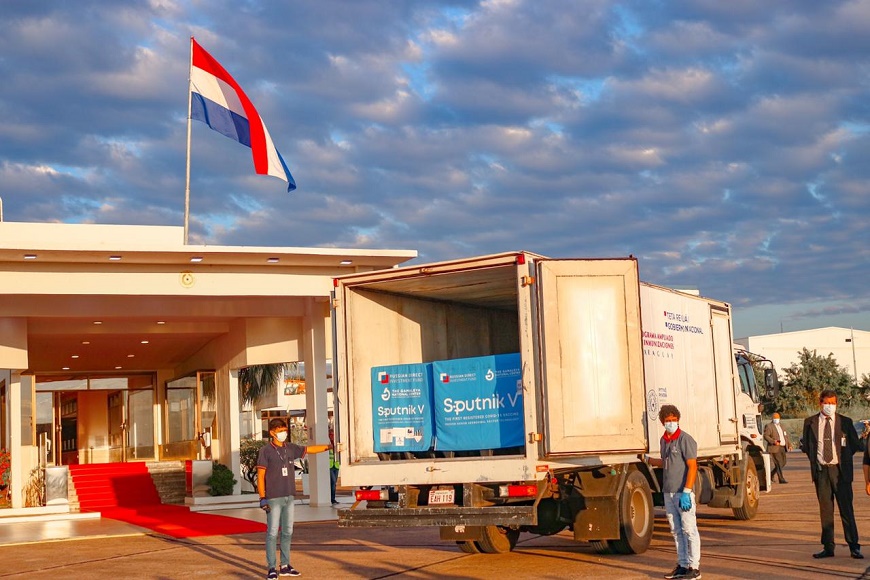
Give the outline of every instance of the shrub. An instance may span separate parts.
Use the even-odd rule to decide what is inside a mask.
[[[217,462],[213,462],[213,473],[206,483],[210,486],[209,493],[213,496],[222,496],[231,495],[237,480],[235,480],[233,472],[226,466]]]
[[[257,485],[257,461],[260,449],[268,442],[264,439],[246,438],[241,440],[240,451],[240,467],[242,476],[256,489]]]

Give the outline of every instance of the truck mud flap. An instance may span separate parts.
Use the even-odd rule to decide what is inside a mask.
[[[384,508],[339,510],[338,527],[406,527],[429,526],[482,526],[493,525],[506,526],[537,525],[536,506],[499,506],[468,508],[462,507],[414,508]]]

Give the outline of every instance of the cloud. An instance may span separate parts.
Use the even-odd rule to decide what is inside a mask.
[[[250,245],[412,248],[426,261],[522,249],[559,257],[637,255],[643,279],[660,284],[699,287],[702,293],[735,304],[740,334],[773,332],[783,319],[821,325],[849,313],[870,330],[867,296],[870,126],[867,72],[870,65],[870,0],[800,2],[784,5],[746,1],[613,2],[466,1],[398,2],[157,1],[106,0],[75,4],[7,2],[0,26],[0,113],[0,175],[6,220],[182,225],[183,216],[189,41],[191,34],[233,74],[256,105],[300,187],[288,196],[280,181],[252,174],[250,151],[197,123],[192,127],[191,236],[197,242]]]

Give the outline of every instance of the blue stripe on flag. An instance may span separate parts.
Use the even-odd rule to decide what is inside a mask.
[[[247,119],[204,97],[198,93],[192,92],[191,118],[204,122],[212,129],[251,148],[250,124]],[[293,186],[290,190],[295,189],[295,182],[290,180]],[[288,176],[291,175],[284,164],[285,170]]]

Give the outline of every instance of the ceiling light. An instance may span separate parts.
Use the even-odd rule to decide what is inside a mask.
[[[202,262],[203,258],[198,256],[196,256],[190,258],[190,262],[196,263],[201,262]]]
[[[33,260],[37,258],[37,255],[35,254],[26,254],[22,257],[26,260]]]
[[[127,358],[133,358],[136,356],[133,354],[129,354],[128,353]]]
[[[142,339],[141,344],[147,344],[150,342],[147,340],[143,340]]]
[[[102,321],[94,321],[93,324],[96,325],[101,325],[102,323]]]
[[[70,367],[62,367],[62,370],[70,370]]]
[[[90,341],[82,341],[81,345],[89,345],[90,343]]]
[[[346,259],[340,261],[340,265],[345,265],[343,266],[350,265],[354,262],[352,260]]]
[[[76,359],[80,358],[79,357],[79,355],[71,355],[71,358]]]
[[[165,321],[157,321],[158,326],[159,325],[163,325],[166,324]]]
[[[120,366],[116,366],[115,369],[118,370],[122,369],[122,367]]]
[[[111,261],[119,261],[123,258],[119,255],[112,255],[114,256],[110,256],[109,259]]]
[[[271,257],[266,260],[268,264],[269,263],[277,263],[279,262],[279,258],[275,257]]]

